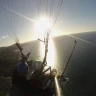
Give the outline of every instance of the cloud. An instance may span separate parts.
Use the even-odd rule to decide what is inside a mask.
[[[3,36],[0,38],[4,39],[10,37],[8,36]]]
[[[4,39],[7,37],[3,36],[1,37]]]
[[[8,38],[10,36],[5,36]]]

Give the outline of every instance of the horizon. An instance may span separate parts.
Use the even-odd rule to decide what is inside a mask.
[[[94,45],[96,45],[94,43],[84,39],[85,38],[80,38],[73,35],[80,35],[85,33],[87,35],[89,33],[95,33],[96,31],[91,31],[93,32],[80,32],[74,33],[66,34],[54,36],[50,37],[52,38],[56,38],[66,36],[71,37],[77,40],[79,40],[83,42],[88,43]],[[21,46],[23,44],[26,44],[30,42],[31,43],[35,41],[38,41],[38,39],[34,39],[36,40],[32,40],[24,42],[20,42]],[[0,46],[0,48],[5,47],[9,47],[15,45],[15,43],[12,44],[3,46]]]

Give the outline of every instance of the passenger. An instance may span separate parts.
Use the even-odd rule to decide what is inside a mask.
[[[20,62],[21,63],[18,63],[12,77],[12,85],[16,85],[20,90],[22,93],[26,94],[30,93],[28,94],[36,94],[37,92],[40,96],[44,96],[41,94],[43,94],[43,90],[37,86],[35,86],[33,82],[31,81],[33,80],[29,80],[28,81],[27,76],[29,69],[29,67],[27,63],[26,64],[27,58],[25,57],[21,59]]]
[[[24,89],[27,83],[26,82],[28,82],[27,77],[26,77],[29,70],[29,67],[28,64],[26,62],[27,61],[27,57],[25,56],[24,58],[20,59],[20,62],[16,65],[12,76],[12,87],[10,88],[10,96],[16,96],[17,95],[17,96],[19,96],[19,95],[17,95],[17,94],[19,94],[19,88],[21,92],[24,91],[25,89]],[[16,94],[16,95],[13,95]]]
[[[29,70],[28,64],[26,63],[27,59],[26,55],[25,57],[21,59],[21,62],[17,64],[17,68],[18,76],[26,78],[27,75]]]
[[[24,58],[20,59],[20,63],[17,64],[13,73],[12,80],[12,85],[15,84],[15,85],[19,85],[19,83],[22,84],[19,82],[23,81],[22,82],[26,80],[27,79],[26,75],[27,76],[29,69],[29,67],[27,63],[26,64],[27,59],[26,55]]]

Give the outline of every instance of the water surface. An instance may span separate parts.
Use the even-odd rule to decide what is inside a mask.
[[[62,74],[62,73],[67,62],[74,46],[74,40],[76,39],[78,43],[77,44],[75,50],[67,68],[66,73],[70,80],[68,84],[66,86],[64,92],[65,90],[65,96],[87,96],[91,95],[92,96],[94,93],[94,96],[96,95],[96,61],[96,41],[95,36],[96,38],[96,34],[95,32],[91,32],[89,33],[84,33],[74,34],[71,36],[66,36],[54,37],[49,44],[48,56],[47,61],[48,59],[48,65],[52,66],[52,68],[56,68],[58,70],[58,74]],[[44,52],[44,45],[39,41],[35,41],[31,43],[29,43],[28,48],[26,47],[27,51],[28,50],[32,48],[32,50],[30,58],[33,59],[43,60]]]

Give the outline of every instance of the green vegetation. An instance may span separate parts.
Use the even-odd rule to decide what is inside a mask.
[[[16,46],[12,45],[14,46],[4,47],[0,48],[0,96],[9,96],[9,93],[11,85],[11,77],[14,69],[18,61],[17,55],[18,57],[18,52],[13,51],[16,49]]]
[[[10,91],[11,83],[11,78],[13,71],[15,67],[18,62],[18,56],[19,52],[17,51],[13,51],[18,49],[17,48],[15,45],[11,45],[13,46],[5,47],[0,48],[0,96],[11,96],[9,95]],[[29,61],[28,63],[30,64],[32,62]]]

